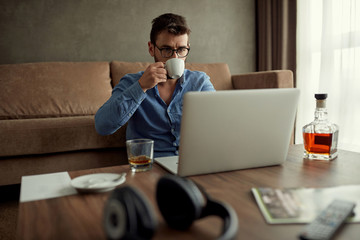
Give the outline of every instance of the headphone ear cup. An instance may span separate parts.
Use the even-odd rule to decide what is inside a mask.
[[[198,219],[201,215],[202,209],[205,204],[205,200],[201,193],[197,188],[193,182],[184,178],[179,177],[172,175],[166,175],[159,180],[157,185],[156,192],[156,198],[159,209],[163,217],[169,226],[172,228],[180,230],[185,230],[189,228],[192,224],[194,220]]]
[[[127,213],[124,204],[119,201],[116,199],[109,199],[105,206],[104,213],[104,224],[105,232],[107,236],[108,239],[119,239],[123,238],[126,234],[127,222]]]
[[[126,186],[121,188],[115,189],[106,203],[104,211],[104,224],[105,232],[109,240],[110,239],[151,239],[155,231],[157,223],[155,215],[151,206],[145,196],[133,187]]]

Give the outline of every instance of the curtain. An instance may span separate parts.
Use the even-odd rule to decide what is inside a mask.
[[[279,70],[291,70],[293,73],[294,83],[293,83],[296,88],[296,35],[297,7],[296,0],[256,0],[256,9],[257,59],[257,64],[256,71]],[[295,131],[292,132],[291,142],[295,143]]]
[[[339,148],[349,150],[360,152],[360,32],[360,1],[356,0],[302,0],[297,3],[298,15],[297,13],[297,86],[301,91],[301,95],[298,110],[296,132],[296,143],[302,143],[302,135],[301,130],[304,125],[310,122],[314,119],[315,100],[314,93],[328,93],[327,105],[329,120],[339,126]]]
[[[257,0],[256,4],[257,34],[257,71],[276,70],[286,69],[293,71],[295,80],[296,66],[296,0]]]

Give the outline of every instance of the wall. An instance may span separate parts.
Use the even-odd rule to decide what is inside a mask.
[[[173,12],[185,16],[192,30],[190,38],[191,52],[188,58],[188,62],[225,62],[229,64],[232,74],[255,71],[255,0],[129,0],[9,0],[0,0],[0,64],[49,61],[109,61],[113,60],[130,61],[154,61],[148,54],[147,46],[152,19],[166,12]]]

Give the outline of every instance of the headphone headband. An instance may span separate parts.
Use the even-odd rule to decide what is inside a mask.
[[[221,217],[223,221],[222,235],[217,239],[225,240],[226,239],[234,239],[236,236],[238,229],[238,220],[237,215],[233,208],[228,204],[223,202],[221,202],[208,198],[207,205],[204,210],[202,215],[201,218],[213,215]]]

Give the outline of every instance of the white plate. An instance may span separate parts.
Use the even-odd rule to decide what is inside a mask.
[[[125,182],[126,178],[126,173],[119,174],[111,173],[96,173],[94,174],[90,174],[77,177],[73,179],[72,178],[71,184],[74,188],[81,192],[102,192],[109,191],[113,189],[117,186]]]

